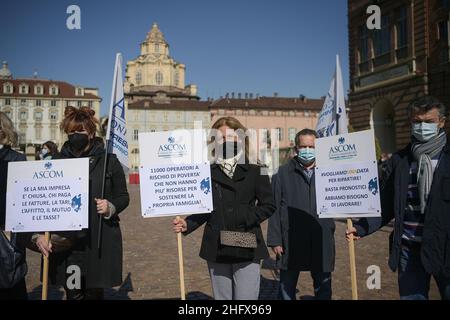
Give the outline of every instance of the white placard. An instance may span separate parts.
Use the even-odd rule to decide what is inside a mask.
[[[207,162],[199,164],[151,166],[142,166],[140,169],[140,182],[142,213],[143,217],[149,217],[166,216],[184,214],[206,213],[212,211],[212,206],[210,168],[210,164]]]
[[[212,204],[210,164],[207,160],[206,130],[196,129],[192,130],[180,130],[160,132],[144,133],[139,134],[140,160],[140,181],[141,209],[143,217],[153,217],[208,213],[212,211]]]
[[[316,151],[316,161],[315,178],[317,211],[320,218],[341,218],[374,217],[381,215],[381,210],[379,190],[378,168],[375,153],[375,143],[373,129],[359,132],[339,135],[317,139],[315,147]]]
[[[379,188],[377,172],[377,164],[374,160],[364,162],[343,164],[338,167],[316,167],[315,175],[316,191],[317,210],[319,217],[334,218],[359,217],[363,216],[368,217],[380,216],[380,207]]]
[[[6,208],[6,231],[17,232],[73,231],[88,228],[89,196],[89,159],[85,158],[75,159],[53,160],[22,162],[9,162],[8,169]]]

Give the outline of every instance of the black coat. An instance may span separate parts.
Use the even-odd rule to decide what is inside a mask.
[[[440,160],[434,174],[431,188],[426,207],[421,249],[421,260],[424,267],[427,272],[434,275],[443,275],[450,278],[450,149],[448,145],[443,148]],[[360,219],[355,225],[359,236],[365,236],[371,234],[395,219],[394,230],[390,237],[390,247],[389,266],[394,272],[398,268],[401,250],[401,239],[403,232],[403,221],[407,197],[410,167],[413,160],[410,150],[412,146],[409,146],[394,154],[391,159],[387,162],[385,175],[381,181],[380,191],[382,210],[382,218],[368,218]]]
[[[3,228],[5,221],[6,192],[7,182],[7,176],[8,162],[21,161],[26,161],[26,156],[20,153],[13,150],[8,146],[4,146],[0,151],[0,228]]]
[[[89,214],[89,229],[81,232],[73,232],[78,238],[75,247],[68,251],[50,255],[50,263],[49,278],[53,284],[64,285],[66,281],[66,268],[71,265],[77,265],[81,268],[82,280],[86,288],[108,288],[122,284],[122,237],[119,222],[119,214],[129,205],[129,199],[124,172],[120,163],[114,154],[108,154],[108,163],[106,175],[105,192],[104,198],[115,206],[117,212],[109,220],[103,219],[102,247],[100,256],[97,248],[98,226],[98,215],[94,198],[101,198],[102,181],[105,155],[103,145],[97,141],[89,152],[82,156],[90,158],[89,165],[89,197],[90,201]],[[61,149],[61,158],[75,158],[67,142]]]
[[[278,265],[280,269],[307,271],[330,272],[334,270],[335,258],[335,243],[334,238],[335,224],[333,219],[319,219],[317,213],[316,206],[315,179],[314,175],[308,180],[303,168],[296,159],[291,159],[288,163],[280,167],[277,174],[272,178],[272,186],[277,208],[274,214],[269,220],[267,241],[269,247],[282,246],[284,250]]]
[[[4,146],[0,151],[0,228],[3,229],[5,223],[6,213],[6,198],[7,176],[8,162],[23,161],[27,161],[25,154],[20,153],[13,150],[8,146]],[[27,243],[30,240],[31,236],[30,234],[19,233],[17,239],[17,246],[24,251]]]
[[[200,253],[200,257],[208,261],[224,263],[231,263],[249,261],[257,262],[268,257],[268,251],[263,236],[260,225],[263,221],[270,217],[274,211],[275,207],[268,176],[262,175],[260,166],[249,164],[237,164],[232,180],[225,175],[217,164],[212,164],[211,169],[213,204],[213,212],[205,214],[198,214],[187,217],[187,230],[184,234],[189,234],[206,222]],[[256,249],[251,249],[224,247],[220,243],[220,230],[248,232],[255,232],[258,245]]]

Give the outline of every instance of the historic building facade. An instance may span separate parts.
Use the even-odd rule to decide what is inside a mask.
[[[410,140],[410,125],[408,117],[407,107],[411,101],[418,97],[429,94],[435,96],[450,107],[450,71],[448,30],[449,26],[449,0],[402,0],[390,1],[348,0],[350,73],[349,116],[351,125],[357,130],[373,128],[383,152],[390,153],[406,145]],[[370,4],[378,4],[381,9],[381,30],[369,30],[366,25],[367,18],[366,9]]]
[[[98,89],[73,85],[63,81],[55,81],[51,80],[34,78],[30,79],[24,78],[14,79],[8,68],[7,63],[3,62],[2,70],[0,68],[0,110],[8,115],[13,122],[19,136],[19,145],[21,150],[27,152],[27,155],[34,155],[34,148],[49,140],[51,140],[60,146],[66,139],[64,133],[60,131],[59,125],[64,116],[64,108],[67,106],[79,107],[84,106],[92,108],[99,117],[101,99],[98,94]]]
[[[255,130],[260,134],[269,136],[273,129],[280,149],[294,146],[294,139],[297,132],[305,128],[315,129],[319,113],[324,103],[324,99],[309,99],[304,96],[294,97],[268,97],[264,96],[260,97],[246,94],[244,97],[233,98],[227,97],[216,100],[211,103],[210,108],[212,123],[222,116],[231,116],[237,118],[246,128]]]
[[[204,129],[210,126],[210,114],[208,109],[209,101],[200,101],[196,85],[185,85],[185,65],[174,60],[169,54],[169,46],[164,37],[163,33],[159,30],[158,26],[155,22],[140,47],[140,55],[135,59],[127,62],[125,81],[125,99],[130,160],[130,166],[131,170],[137,170],[139,165],[139,157],[138,138],[139,132],[145,132],[182,129],[192,129],[196,120]]]

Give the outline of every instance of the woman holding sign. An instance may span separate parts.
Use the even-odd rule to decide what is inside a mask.
[[[1,262],[0,277],[0,300],[11,299],[27,299],[27,291],[25,283],[26,264],[25,259],[26,245],[29,239],[28,234],[12,234],[10,240],[3,232],[5,221],[6,187],[7,183],[7,168],[8,162],[17,161],[26,161],[26,156],[14,150],[10,147],[15,145],[17,141],[17,134],[14,129],[13,124],[4,112],[0,112],[0,233],[0,251]],[[14,245],[17,258],[20,254],[20,263],[9,261],[2,260],[11,256],[9,241]],[[17,264],[15,270],[6,270],[5,264]]]
[[[260,281],[260,261],[268,257],[268,251],[263,238],[260,225],[263,221],[269,218],[275,210],[275,206],[268,176],[263,174],[259,165],[249,163],[248,150],[248,139],[245,135],[246,129],[236,118],[226,117],[216,121],[212,128],[215,132],[214,149],[215,162],[211,166],[211,170],[213,201],[214,208],[210,214],[191,215],[184,220],[178,218],[173,221],[173,227],[175,232],[187,235],[206,223],[200,253],[200,257],[207,261],[211,279],[214,298],[218,300],[258,300]]]
[[[61,149],[61,159],[90,157],[89,224],[89,229],[78,232],[66,232],[59,235],[61,239],[67,239],[65,245],[70,244],[70,248],[58,252],[55,244],[47,245],[43,236],[39,236],[36,241],[37,246],[44,255],[50,254],[50,265],[49,278],[52,283],[58,285],[63,285],[66,291],[67,299],[103,299],[103,289],[120,285],[122,281],[122,237],[119,222],[119,214],[129,205],[129,199],[124,172],[120,163],[114,154],[108,154],[104,199],[101,198],[104,167],[105,161],[105,149],[102,141],[95,136],[98,121],[94,116],[95,112],[88,108],[81,108],[67,107],[65,111],[65,118],[62,122],[61,127],[68,136],[68,140]],[[98,250],[97,244],[99,220],[98,215],[103,216],[103,244],[101,250]]]

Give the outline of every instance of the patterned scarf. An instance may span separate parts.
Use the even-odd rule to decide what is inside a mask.
[[[420,210],[422,214],[424,213],[427,199],[430,191],[433,178],[433,169],[431,159],[439,155],[441,151],[447,142],[445,131],[441,129],[438,135],[429,141],[421,142],[414,140],[411,146],[411,150],[413,157],[417,162],[417,182],[418,194],[420,202]]]
[[[227,159],[217,158],[216,162],[224,173],[231,179],[232,179],[236,167],[239,159],[242,155],[243,154],[243,150],[241,150],[236,156]]]

